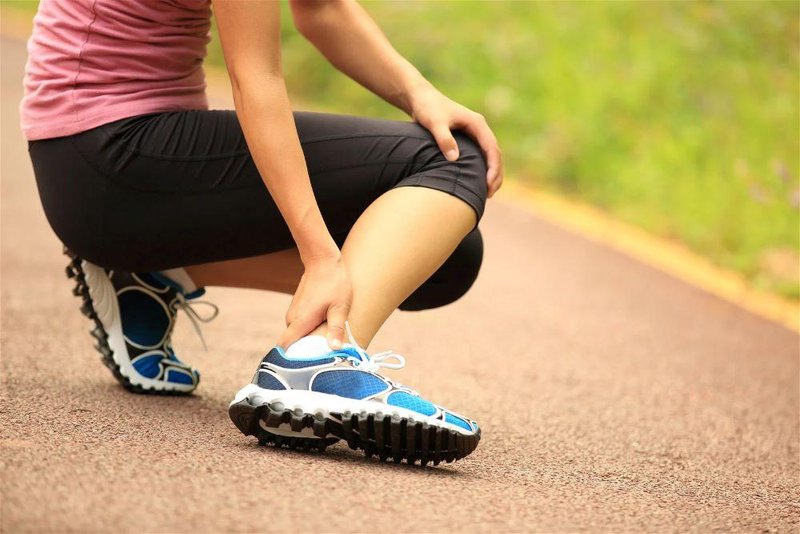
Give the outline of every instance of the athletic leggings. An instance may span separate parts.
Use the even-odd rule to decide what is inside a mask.
[[[159,270],[270,253],[295,247],[290,231],[264,185],[248,149],[234,110],[190,110],[147,114],[119,120],[71,136],[29,141],[29,150],[43,207],[50,225],[67,248],[91,262],[107,268],[135,272]],[[463,133],[454,132],[461,153],[457,162],[447,162],[428,131],[415,123],[296,111],[294,116],[315,196],[330,233],[340,246],[359,216],[378,196],[395,187],[418,186],[436,189],[458,197],[474,209],[480,220],[486,200],[485,162],[477,145]],[[463,241],[444,265],[399,308],[417,310],[442,306],[462,296],[475,281],[482,259],[482,241],[477,226]]]

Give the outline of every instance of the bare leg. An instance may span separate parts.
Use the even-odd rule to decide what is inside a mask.
[[[392,312],[444,262],[476,223],[476,215],[472,208],[458,198],[437,190],[421,187],[401,187],[390,190],[374,201],[360,217],[350,232],[342,250],[353,283],[354,297],[349,319],[354,335],[361,346],[366,347]],[[295,249],[267,255],[188,267],[187,271],[198,286],[215,285],[264,289],[292,293],[299,282],[303,267]],[[327,326],[323,324],[314,332],[324,336]]]
[[[186,267],[186,271],[198,287],[209,286],[218,286],[259,289],[291,294],[295,291],[303,273],[303,266],[296,248],[252,257],[203,264]]]
[[[408,296],[437,270],[476,223],[476,215],[472,208],[459,199],[441,191],[422,187],[401,187],[390,190],[374,201],[357,221],[344,244],[342,251],[353,285],[354,297],[349,319],[354,335],[361,346],[366,347],[389,316]],[[315,331],[324,335],[324,325]]]

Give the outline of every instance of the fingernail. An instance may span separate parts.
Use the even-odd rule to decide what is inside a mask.
[[[446,158],[450,161],[453,161],[457,160],[458,156],[458,152],[454,149],[450,149],[446,154]]]
[[[332,348],[336,349],[340,349],[342,346],[342,342],[338,339],[331,339],[330,341],[329,339],[329,344]]]

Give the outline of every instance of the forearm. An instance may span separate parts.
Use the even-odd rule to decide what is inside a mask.
[[[412,115],[415,95],[433,89],[432,85],[421,75],[417,69],[397,52],[374,21],[355,0],[295,0],[292,5],[296,25],[306,38],[339,70],[388,102]]]
[[[280,17],[279,4],[275,2],[232,0],[214,0],[213,6],[232,89],[237,116],[255,164],[269,192],[289,227],[304,263],[313,258],[338,255],[338,250],[325,225],[313,194],[304,158],[298,137],[283,77],[280,52]]]
[[[293,118],[283,78],[276,76],[262,76],[257,80],[250,79],[234,85],[233,93],[237,116],[256,166],[269,192],[288,225],[304,263],[317,257],[338,254],[338,249],[326,227],[314,196]]]

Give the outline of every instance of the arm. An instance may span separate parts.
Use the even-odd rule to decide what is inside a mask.
[[[279,35],[280,10],[277,2],[258,3],[254,2],[216,0],[214,6],[224,55],[231,83],[236,113],[255,163],[269,192],[272,196],[291,231],[303,259],[327,255],[336,256],[339,251],[328,232],[316,203],[293,119],[282,71]]]
[[[333,344],[341,343],[350,300],[349,285],[339,250],[327,229],[315,199],[292,114],[283,76],[280,52],[280,16],[279,3],[235,0],[214,0],[214,11],[227,68],[231,83],[236,112],[247,144],[261,177],[290,229],[306,270],[301,285],[314,287],[307,293],[315,296],[303,299],[300,306],[294,301],[287,318],[290,333],[281,337],[287,343],[304,335],[327,319]]]
[[[404,111],[432,133],[443,153],[450,161],[458,158],[458,147],[450,131],[451,128],[462,128],[474,138],[484,150],[488,165],[487,179],[490,197],[502,184],[502,160],[496,138],[482,116],[450,100],[440,93],[404,58],[392,46],[372,19],[355,0],[290,0],[296,27],[335,67],[380,97]]]

